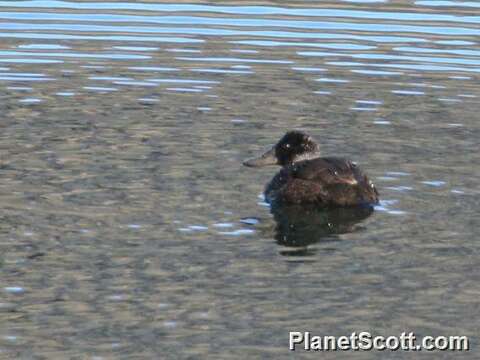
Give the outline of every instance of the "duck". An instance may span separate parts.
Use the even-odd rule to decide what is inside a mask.
[[[266,203],[273,204],[302,205],[313,205],[319,208],[326,208],[364,206],[372,207],[379,202],[379,194],[375,186],[359,167],[353,162],[347,159],[339,157],[322,157],[317,142],[305,132],[297,130],[287,132],[273,147],[258,157],[245,160],[242,164],[248,167],[261,167],[269,165],[278,165],[282,167],[267,185],[264,192]]]

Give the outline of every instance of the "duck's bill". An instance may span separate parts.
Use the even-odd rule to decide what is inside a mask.
[[[248,167],[261,167],[269,165],[276,165],[278,162],[275,153],[275,149],[273,148],[269,150],[259,157],[255,158],[249,159],[243,162],[243,166],[244,165]]]

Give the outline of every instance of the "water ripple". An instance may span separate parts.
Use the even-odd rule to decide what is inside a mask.
[[[0,7],[21,8],[46,8],[92,10],[137,10],[161,12],[183,12],[212,13],[254,15],[281,15],[311,17],[347,18],[366,19],[389,20],[416,21],[436,21],[462,23],[480,23],[480,16],[460,16],[443,14],[408,12],[396,12],[374,11],[316,8],[299,8],[264,6],[231,6],[209,5],[181,4],[166,4],[123,2],[72,2],[51,0],[49,1],[35,0],[33,1],[18,1],[14,2],[6,1],[0,1]],[[429,5],[441,3],[449,3],[450,7],[457,2],[445,1],[427,2],[418,1],[419,4],[431,3]]]

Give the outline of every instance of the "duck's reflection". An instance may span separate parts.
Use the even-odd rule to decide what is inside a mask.
[[[275,234],[275,238],[278,244],[285,246],[299,248],[299,252],[306,251],[305,247],[311,244],[324,240],[331,240],[338,234],[352,232],[357,224],[371,215],[374,208],[367,206],[363,206],[347,208],[321,209],[310,207],[295,205],[289,206],[272,206],[271,211],[276,223]]]

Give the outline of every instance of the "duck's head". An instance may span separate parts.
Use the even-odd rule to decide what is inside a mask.
[[[318,146],[310,136],[300,131],[289,131],[281,138],[277,144],[258,158],[249,159],[243,162],[244,165],[250,167],[259,167],[269,165],[275,165],[286,166],[302,160],[310,159],[318,156]]]

